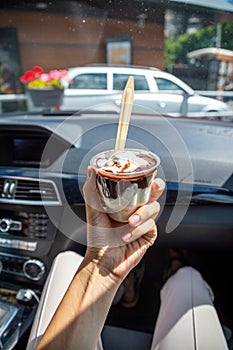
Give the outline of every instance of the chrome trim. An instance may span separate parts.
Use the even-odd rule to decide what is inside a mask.
[[[57,205],[61,205],[63,204],[59,201],[34,201],[30,200],[30,201],[25,200],[3,199],[0,198],[0,203],[13,204],[21,204],[28,205],[43,206],[43,205],[50,206]]]
[[[36,281],[40,280],[42,278],[46,271],[46,268],[44,262],[38,259],[30,259],[26,261],[25,261],[23,265],[23,272],[25,276],[26,277],[31,280]],[[28,264],[34,264],[41,270],[38,273],[35,277],[31,276],[26,270]]]

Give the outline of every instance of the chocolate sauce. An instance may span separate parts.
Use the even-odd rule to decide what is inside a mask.
[[[137,179],[119,179],[119,176],[117,180],[113,178],[100,175],[96,174],[97,181],[101,187],[103,193],[106,198],[110,198],[115,199],[124,192],[127,188],[132,186],[132,185],[136,184],[139,189],[144,189],[150,185],[153,178],[153,173],[146,175]],[[120,194],[119,192],[119,188],[118,184],[119,180],[121,183],[120,190]]]

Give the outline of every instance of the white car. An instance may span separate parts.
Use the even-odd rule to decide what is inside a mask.
[[[61,107],[62,110],[74,110],[74,111],[86,109],[90,110],[119,110],[121,102],[122,92],[130,75],[134,77],[135,94],[133,112],[150,112],[160,114],[167,114],[175,116],[197,116],[205,116],[211,112],[223,113],[228,111],[228,106],[219,100],[198,95],[193,89],[180,79],[171,74],[155,68],[147,68],[130,66],[130,67],[123,66],[103,65],[86,65],[86,66],[70,68],[68,69],[71,82],[66,84],[63,103]]]

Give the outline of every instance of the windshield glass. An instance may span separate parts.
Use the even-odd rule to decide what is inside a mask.
[[[201,5],[199,1],[168,0],[122,1],[109,0],[51,1],[22,1],[2,1],[0,13],[0,111],[5,117],[10,113],[52,112],[57,111],[74,113],[82,111],[119,111],[120,98],[128,77],[133,75],[135,86],[135,99],[134,114],[142,109],[154,115],[164,115],[220,119],[233,121],[233,44],[232,39],[233,21],[233,3],[229,0],[208,1]]]

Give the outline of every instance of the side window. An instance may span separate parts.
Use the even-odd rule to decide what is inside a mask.
[[[162,90],[183,91],[183,89],[181,87],[169,80],[161,78],[155,78],[158,88],[158,90]]]
[[[124,89],[127,82],[128,78],[130,75],[131,74],[113,74],[113,89],[116,90],[122,90]],[[149,90],[149,87],[146,79],[145,76],[141,75],[133,75],[134,79],[134,89],[137,90]]]
[[[75,77],[69,87],[71,89],[107,89],[107,74],[103,73],[83,73],[85,74],[80,74]]]

